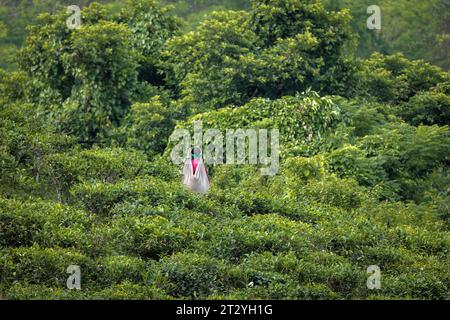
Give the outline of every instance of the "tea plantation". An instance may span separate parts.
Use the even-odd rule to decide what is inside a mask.
[[[450,72],[422,61],[406,59],[402,54],[386,55],[375,53],[368,59],[354,58],[349,47],[354,37],[349,27],[351,16],[347,10],[327,11],[320,0],[255,0],[248,11],[224,11],[212,13],[192,31],[184,32],[179,20],[153,0],[139,0],[124,4],[121,10],[94,3],[82,9],[82,26],[72,31],[66,27],[67,11],[41,15],[37,24],[31,27],[18,57],[19,71],[0,71],[0,299],[450,299],[450,197],[449,193],[450,117]],[[261,176],[260,165],[209,165],[211,188],[207,195],[197,195],[181,184],[181,166],[173,164],[169,156],[174,144],[168,138],[176,127],[192,129],[194,121],[202,121],[203,129],[278,128],[280,132],[280,161],[277,175]],[[374,264],[381,269],[381,288],[368,289],[366,268]],[[81,290],[67,288],[69,265],[81,267]]]

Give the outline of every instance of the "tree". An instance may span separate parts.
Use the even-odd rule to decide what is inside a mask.
[[[139,79],[157,86],[164,85],[164,75],[160,65],[161,59],[161,53],[165,46],[166,41],[171,37],[179,33],[180,22],[177,18],[170,14],[172,7],[161,7],[157,0],[142,0],[136,1],[128,0],[126,5],[115,19],[117,22],[126,24],[131,31],[132,35],[131,39],[133,48],[139,53]]]
[[[153,0],[132,1],[120,14],[109,16],[104,6],[93,4],[81,11],[82,23],[79,29],[69,30],[66,25],[68,14],[63,10],[53,15],[45,14],[40,17],[37,25],[30,28],[30,33],[20,55],[20,67],[30,76],[30,99],[39,105],[39,108],[52,117],[64,132],[76,134],[82,142],[92,143],[106,136],[110,128],[118,125],[127,112],[133,100],[140,99],[139,94],[151,92],[146,86],[161,84],[157,63],[157,57],[166,40],[176,28],[175,20],[167,15],[167,9],[159,9]]]
[[[228,104],[242,105],[254,97],[263,97],[278,98],[284,95],[291,95],[311,87],[322,93],[346,94],[353,72],[353,67],[345,53],[352,36],[348,25],[350,17],[347,11],[327,12],[320,1],[283,1],[271,0],[269,1],[252,1],[252,8],[249,13],[241,11],[215,12],[194,31],[169,40],[165,54],[171,81],[179,86],[180,103],[188,106],[196,112],[223,107]]]
[[[358,85],[356,88],[356,95],[363,96],[370,96],[381,102],[396,103],[409,100],[413,96],[420,92],[426,91],[449,78],[449,74],[444,72],[439,67],[431,65],[421,60],[410,61],[406,57],[400,53],[392,55],[384,55],[377,53],[373,53],[369,59],[361,61],[358,76]]]
[[[161,154],[165,148],[169,137],[175,125],[174,115],[167,101],[159,96],[155,96],[148,103],[136,103],[132,105],[129,113],[123,122],[123,125],[117,129],[117,132],[114,136],[116,141],[129,148],[133,148],[144,151],[147,156],[151,157],[157,154]]]

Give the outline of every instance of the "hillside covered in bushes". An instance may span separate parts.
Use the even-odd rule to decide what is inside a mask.
[[[191,31],[183,31],[181,20],[167,8],[152,0],[134,0],[118,7],[93,3],[81,10],[82,25],[77,30],[66,27],[69,14],[64,9],[38,16],[17,56],[18,71],[0,71],[0,299],[450,299],[449,244],[450,72],[421,60],[410,60],[400,53],[389,55],[374,53],[366,59],[356,58],[350,10],[332,10],[319,0],[253,0],[248,11],[213,11]],[[203,129],[278,128],[280,133],[279,172],[272,176],[261,175],[260,166],[223,164],[209,166],[211,189],[207,195],[196,195],[181,184],[181,166],[173,164],[169,156],[174,144],[168,140],[175,128],[193,128],[194,121],[202,121]],[[66,286],[68,265],[81,266],[81,290],[69,290]],[[381,288],[371,290],[366,286],[368,266],[377,265],[381,271]]]

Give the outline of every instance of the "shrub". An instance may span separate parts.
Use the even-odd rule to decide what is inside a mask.
[[[135,151],[131,151],[115,148],[104,148],[102,149],[76,150],[65,153],[57,153],[46,156],[43,161],[43,165],[42,174],[44,178],[58,193],[67,193],[71,186],[77,183],[84,182],[92,182],[113,183],[123,179],[131,179],[143,173],[147,164],[145,156],[139,152]]]
[[[214,186],[223,190],[227,190],[235,188],[241,185],[242,182],[250,177],[252,177],[256,171],[254,167],[250,165],[244,165],[240,166],[230,165],[225,164],[213,168]]]
[[[171,163],[168,159],[160,155],[153,157],[151,161],[147,164],[146,171],[148,175],[154,176],[164,180],[172,180],[179,179],[180,175],[179,168]]]
[[[126,281],[120,284],[114,285],[101,290],[72,290],[60,288],[50,287],[42,285],[35,285],[16,283],[6,290],[5,299],[18,300],[70,300],[79,299],[83,300],[87,299],[104,300],[143,300],[152,299],[167,300],[172,298],[161,290],[152,286],[132,283]]]
[[[295,182],[300,183],[304,183],[308,180],[312,178],[319,178],[323,173],[323,161],[319,158],[292,157],[287,159],[284,163],[285,174]]]
[[[442,126],[446,125],[450,125],[450,95],[439,92],[436,90],[431,90],[429,91],[417,94],[404,104],[399,105],[395,112],[404,120],[412,125],[418,126],[419,125],[434,125],[434,124]]]
[[[171,112],[170,107],[164,104],[161,100],[160,96],[155,96],[147,103],[136,103],[131,106],[130,112],[125,119],[123,126],[118,129],[118,134],[126,141],[122,142],[128,147],[144,151],[149,156],[154,156],[163,152],[167,144],[170,135],[175,125]]]
[[[402,123],[404,124],[391,124],[381,129],[378,134],[364,137],[358,144],[359,148],[365,151],[368,157],[374,157],[375,163],[378,163],[385,172],[386,177],[381,184],[387,186],[397,194],[405,199],[416,199],[421,197],[420,193],[422,189],[418,185],[418,179],[422,179],[435,170],[446,165],[447,161],[447,146],[449,143],[449,132],[447,127],[440,127],[436,125],[415,127]]]
[[[43,158],[47,155],[57,152],[61,152],[73,146],[74,139],[68,136],[58,133],[41,114],[36,113],[36,105],[29,103],[16,102],[10,105],[6,105],[0,111],[0,142],[0,159],[1,163],[0,168],[0,177],[2,194],[7,195],[13,194],[18,197],[28,197],[32,195],[49,197],[48,187],[41,180]]]
[[[310,181],[301,189],[296,191],[294,194],[299,199],[306,197],[314,201],[349,210],[356,208],[362,205],[362,203],[368,199],[367,190],[359,185],[354,179],[340,179],[332,175],[327,175],[320,179]]]
[[[219,203],[229,210],[238,214],[238,216],[247,215],[263,214],[279,212],[283,210],[283,205],[281,199],[274,199],[268,195],[267,191],[263,187],[256,190],[253,190],[249,187],[243,190],[240,188],[235,188],[224,191],[222,190],[214,192],[212,196],[214,203]],[[196,206],[196,209],[201,210],[203,206]]]
[[[343,109],[344,116],[347,121],[345,124],[353,129],[352,133],[357,137],[362,137],[367,135],[376,133],[379,129],[387,123],[390,122],[400,121],[400,119],[396,118],[393,114],[396,107],[371,101],[366,99],[356,98],[348,100],[337,97],[335,100],[338,105]]]
[[[88,293],[84,290],[72,290],[66,289],[62,287],[50,287],[45,285],[39,284],[31,284],[15,283],[5,290],[5,298],[11,300],[65,300],[84,299],[88,299]]]
[[[382,166],[384,162],[378,157],[367,157],[366,151],[351,145],[347,145],[343,147],[332,151],[326,157],[327,167],[330,172],[335,173],[340,178],[355,178],[361,185],[370,186],[374,186],[380,183],[388,177]]]
[[[200,196],[193,193],[182,185],[179,181],[173,182],[169,182],[153,177],[147,176],[133,180],[123,180],[119,182],[106,184],[98,182],[90,183],[86,182],[75,185],[71,190],[72,197],[84,206],[88,210],[94,213],[104,216],[110,215],[125,208],[121,204],[126,203],[138,205],[143,203],[148,208],[153,208],[152,211],[169,209],[192,209],[196,207],[206,209],[208,206],[208,200],[204,199]],[[115,210],[111,211],[114,207]]]
[[[239,107],[231,106],[214,111],[197,114],[178,124],[177,128],[193,129],[193,121],[202,121],[203,129],[214,128],[221,130],[225,137],[225,130],[233,129],[260,128],[269,130],[268,135],[270,135],[270,129],[279,129],[280,150],[286,149],[297,146],[302,146],[306,149],[305,153],[316,150],[321,137],[339,124],[342,119],[340,109],[329,96],[321,97],[315,91],[306,91],[293,96],[287,96],[274,100],[259,98],[255,98],[244,105]],[[173,142],[166,147],[166,154],[172,150]]]
[[[378,223],[389,227],[404,226],[419,227],[425,230],[434,231],[445,231],[446,229],[445,221],[441,218],[439,210],[435,207],[425,203],[420,204],[396,202],[386,202],[382,203],[374,203],[369,206],[362,207],[360,211],[371,216],[371,218]]]
[[[255,286],[250,288],[240,289],[235,289],[230,291],[226,294],[214,294],[208,297],[208,299],[235,300],[252,300],[265,299],[267,300],[272,299],[276,300],[285,299],[301,299],[322,300],[342,299],[339,295],[331,290],[327,285],[314,283],[299,285],[292,281],[288,281],[284,283],[272,283],[267,286]]]
[[[435,86],[439,83],[445,81],[447,76],[439,67],[433,66],[421,60],[409,61],[400,53],[385,56],[379,53],[373,53],[370,58],[363,62],[359,76],[359,86],[357,91],[360,96],[371,96],[381,102],[397,103],[402,101],[406,101],[411,97],[421,91],[426,91]]]
[[[389,243],[387,228],[375,223],[366,213],[346,212],[336,212],[339,213],[326,220],[321,220],[315,225],[314,240],[316,247],[347,257],[351,256],[367,246],[379,246],[385,243]]]
[[[145,267],[145,262],[140,258],[121,255],[113,255],[107,256],[101,258],[96,261],[101,269],[102,279],[105,285],[109,286],[113,284],[119,284],[128,281],[134,283],[140,282],[144,280],[144,276],[146,272]]]
[[[20,72],[13,72],[9,73],[1,69],[0,70],[0,111],[8,103],[16,101],[24,98],[26,77],[24,73]]]
[[[358,264],[362,268],[366,268],[371,265],[375,265],[379,266],[382,273],[389,270],[391,271],[400,270],[412,263],[416,259],[420,259],[419,255],[407,249],[401,247],[382,245],[371,247],[367,246],[356,252],[350,259],[353,263]]]
[[[267,252],[260,254],[252,254],[242,261],[240,266],[248,275],[249,279],[255,285],[261,285],[269,288],[279,286],[285,283],[288,288],[291,282],[296,284],[295,290],[291,291],[286,287],[287,293],[280,297],[294,295],[295,298],[303,298],[309,294],[314,295],[314,288],[316,288],[317,294],[326,296],[330,295],[336,297],[340,295],[344,297],[356,296],[359,291],[364,278],[363,269],[359,269],[348,262],[342,257],[326,252],[317,252],[311,251],[301,255],[291,252],[274,255]],[[309,286],[312,292],[307,291]]]
[[[148,196],[147,200],[149,204],[156,204],[163,201],[166,192],[165,183],[161,180],[150,177],[146,178],[133,180],[125,180],[115,183],[111,183],[107,184],[98,182],[91,183],[87,182],[75,185],[71,190],[72,196],[80,201],[85,207],[89,211],[102,215],[108,215],[111,208],[116,204],[120,202],[132,199],[135,199],[141,196]]]
[[[212,257],[193,253],[179,253],[169,257],[163,258],[160,262],[158,266],[160,274],[155,281],[157,285],[173,296],[178,297],[203,298],[215,292],[226,290],[230,287],[239,286],[243,286],[245,280],[240,273],[234,272],[223,262]]]
[[[158,259],[162,256],[167,255],[181,250],[185,248],[191,239],[189,234],[185,229],[175,226],[172,222],[165,218],[158,216],[139,217],[131,216],[124,216],[126,217],[117,218],[112,221],[109,232],[110,240],[113,245],[113,249],[117,252],[129,253],[137,255],[145,258]]]
[[[96,286],[100,275],[93,261],[84,255],[72,249],[50,248],[42,248],[34,244],[32,247],[26,247],[3,249],[0,253],[0,277],[3,284],[11,285],[16,282],[45,285],[51,287],[57,287],[62,288],[66,287],[66,282],[69,275],[65,272],[70,265],[79,265],[81,270],[82,283],[82,287],[91,288]]]
[[[111,300],[168,300],[173,298],[167,294],[162,290],[156,287],[149,285],[138,284],[132,283],[125,281],[123,283],[111,286],[102,290],[89,293],[90,299]]]
[[[12,199],[4,199],[0,198],[0,241],[0,245],[12,247],[27,246],[37,243],[43,246],[49,246],[72,247],[81,248],[87,245],[88,239],[86,233],[89,229],[91,222],[89,216],[83,211],[56,203],[36,200],[20,201]]]
[[[271,287],[275,285],[281,285],[285,284],[287,293],[285,296],[289,296],[289,285],[293,280],[293,275],[296,274],[298,262],[299,262],[294,253],[290,252],[282,253],[275,255],[270,252],[264,252],[260,253],[250,253],[244,258],[239,265],[239,268],[247,275],[249,283],[253,286]]]
[[[448,276],[443,273],[436,274],[434,270],[428,270],[422,269],[414,272],[402,273],[394,275],[386,275],[381,278],[381,293],[383,294],[412,299],[449,299],[448,290],[449,286],[448,281]]]
[[[398,245],[402,245],[416,252],[421,252],[429,254],[444,256],[448,254],[448,250],[450,247],[450,238],[447,232],[431,231],[424,229],[420,226],[402,225],[403,226],[398,226],[389,230],[389,239],[391,243],[397,243]]]
[[[222,225],[211,230],[212,238],[209,246],[210,254],[222,258],[228,259],[232,261],[238,261],[246,254],[253,252],[261,252],[265,251],[278,252],[293,250],[299,253],[304,252],[310,245],[309,241],[312,230],[310,226],[301,222],[295,222],[283,217],[273,214],[268,214],[264,215],[258,215],[221,222]]]
[[[323,251],[319,252],[311,252],[301,258],[298,268],[299,272],[298,277],[299,281],[308,283],[313,282],[325,284],[329,287],[332,292],[336,292],[340,296],[344,298],[348,298],[360,296],[363,288],[365,288],[365,282],[367,277],[365,268],[362,268],[352,263],[343,257],[329,251]]]

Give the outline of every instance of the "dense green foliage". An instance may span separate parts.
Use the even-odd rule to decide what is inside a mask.
[[[450,3],[446,0],[381,0],[374,2],[363,0],[324,0],[329,9],[348,8],[354,18],[351,24],[353,30],[357,35],[360,41],[357,49],[360,56],[367,57],[374,51],[390,54],[401,51],[410,59],[423,59],[448,70],[450,66],[450,27],[448,23],[450,16]],[[366,21],[369,15],[366,11],[369,5],[379,5],[381,12],[381,30],[367,30]]]
[[[174,80],[179,86],[182,107],[194,112],[205,111],[212,108],[219,108],[229,104],[243,104],[254,97],[276,98],[305,90],[309,87],[324,93],[336,93],[345,94],[350,76],[350,72],[353,68],[343,52],[346,41],[351,37],[348,23],[350,16],[344,11],[336,13],[328,13],[320,2],[313,1],[295,2],[288,6],[284,1],[271,1],[269,6],[263,1],[255,1],[252,10],[248,13],[242,11],[215,13],[195,30],[181,36],[170,39],[165,54],[171,67]]]
[[[176,12],[190,12],[189,33],[171,11],[152,0],[135,0],[118,6],[95,4],[83,7],[81,29],[68,30],[65,9],[41,15],[34,23],[18,56],[19,70],[12,72],[0,70],[0,299],[436,299],[449,299],[450,198],[449,191],[450,101],[449,72],[422,60],[410,60],[403,55],[376,53],[365,59],[355,59],[351,16],[348,10],[331,11],[319,0],[255,0],[242,11],[216,11],[203,20],[193,14],[198,10],[209,11],[206,1],[182,1]],[[203,197],[186,189],[180,182],[180,167],[171,163],[168,156],[173,146],[168,139],[175,128],[191,128],[194,121],[202,120],[203,129],[280,129],[280,169],[275,176],[262,176],[257,165],[215,165],[210,168],[211,190]],[[82,274],[81,290],[66,289],[67,266],[79,264]],[[380,289],[368,290],[366,268],[378,264],[382,273]],[[0,39],[10,29],[8,23],[0,23]],[[230,7],[239,9],[239,2],[229,2]],[[226,6],[219,0],[213,4]]]
[[[448,22],[450,11],[450,5],[447,0],[380,0],[374,3],[363,0],[324,0],[325,7],[332,10],[348,9],[353,17],[350,26],[353,32],[358,39],[357,54],[362,57],[368,57],[374,51],[390,54],[401,51],[410,59],[423,59],[446,69],[450,68],[450,31]],[[26,26],[35,23],[39,14],[45,12],[54,14],[61,7],[73,4],[73,1],[65,0],[3,0],[0,6],[0,68],[15,69],[17,60],[16,53],[24,41],[26,34]],[[204,20],[205,16],[219,10],[249,10],[251,6],[251,0],[161,0],[164,4],[174,5],[173,13],[184,18],[183,29],[187,31],[191,31]],[[381,9],[382,24],[380,31],[368,30],[366,26],[366,21],[369,15],[366,11],[368,6],[376,3]],[[104,5],[109,12],[118,12],[123,6],[124,0],[96,0]],[[75,3],[83,8],[94,0],[79,0]]]

